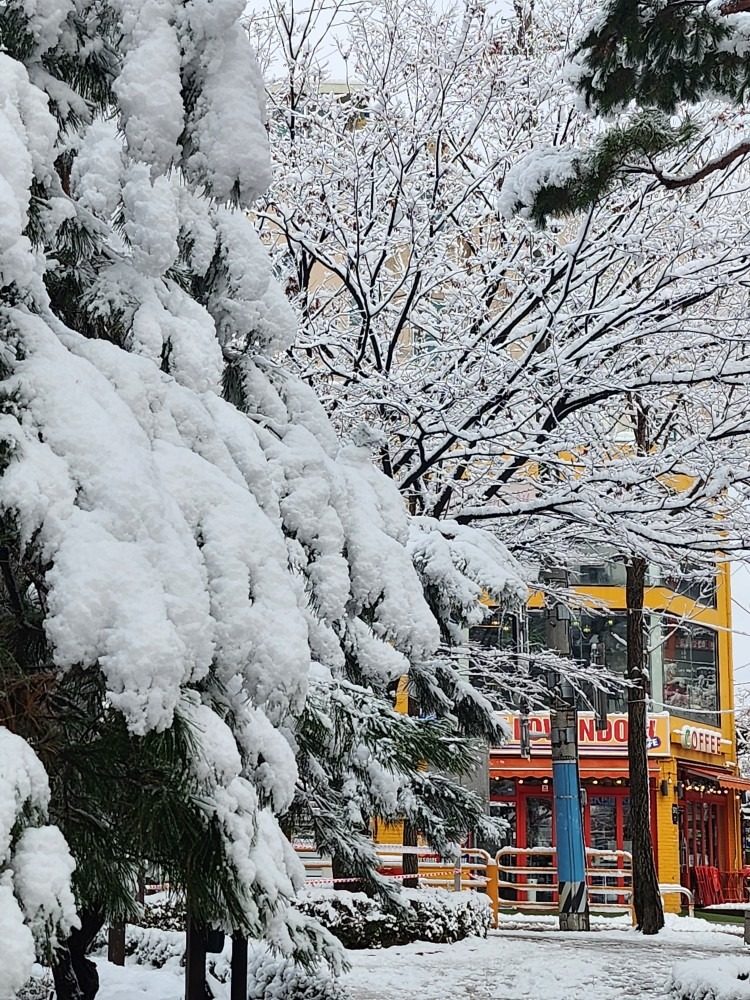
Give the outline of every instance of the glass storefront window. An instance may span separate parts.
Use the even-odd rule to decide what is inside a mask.
[[[716,578],[714,574],[706,578],[706,569],[685,562],[670,572],[662,570],[657,572],[654,584],[665,587],[680,595],[707,606],[716,607]]]
[[[499,609],[494,609],[490,615],[485,618],[481,625],[472,627],[469,632],[469,638],[471,643],[483,648],[513,652],[517,651],[518,642],[517,631],[517,616]]]
[[[623,829],[623,850],[632,854],[633,839],[630,818],[630,801],[629,797],[624,797],[622,801]]]
[[[622,613],[597,614],[581,612],[572,616],[570,633],[572,656],[584,662],[590,662],[594,643],[604,644],[606,669],[608,673],[624,677],[627,669],[626,615]],[[624,691],[609,694],[607,708],[608,713],[626,712],[626,696]]]
[[[552,847],[552,803],[551,798],[529,797],[526,802],[526,847]]]
[[[526,801],[526,847],[551,847],[553,831],[553,808],[551,798],[529,797]],[[532,868],[551,867],[555,861],[551,855],[530,856],[528,863]],[[553,881],[553,877],[544,873],[537,872],[528,876],[526,880],[528,884],[551,885]],[[526,896],[529,902],[551,902],[553,898],[552,893],[536,890]]]
[[[676,618],[666,615],[662,619],[661,659],[662,663],[663,689],[662,700],[664,705],[684,716],[703,723],[719,725],[717,639],[715,630],[693,623],[682,623]]]
[[[490,802],[490,813],[493,818],[498,818],[504,821],[505,826],[496,841],[492,853],[504,847],[512,847],[516,846],[517,838],[517,810],[515,802]]]
[[[479,625],[469,629],[470,659],[470,670],[472,682],[499,709],[518,708],[521,693],[536,699],[538,704],[540,689],[542,700],[547,693],[541,681],[543,671],[529,656],[515,656],[527,651],[526,620],[524,616],[497,608]]]
[[[591,839],[591,847],[597,850],[617,851],[616,808],[616,802],[614,796],[608,796],[593,796],[589,798]]]
[[[572,586],[608,586],[625,587],[626,570],[624,562],[617,560],[609,560],[601,559],[583,562],[571,569],[570,574],[570,582]]]
[[[594,795],[589,798],[590,845],[594,850],[617,851],[617,799],[612,795]],[[591,868],[608,869],[618,869],[617,858],[592,855],[590,859]],[[615,903],[619,900],[615,893],[592,892],[591,906],[595,908],[597,903]],[[611,888],[615,883],[612,877],[603,875],[602,877],[592,877],[592,887]]]

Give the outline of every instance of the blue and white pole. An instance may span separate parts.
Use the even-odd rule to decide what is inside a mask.
[[[553,783],[559,889],[559,925],[561,930],[589,930],[589,914],[586,877],[586,861],[580,792],[580,783],[576,747],[577,712],[567,707],[561,711],[552,712],[551,725],[553,764]],[[572,745],[573,753],[571,757],[569,749]],[[555,747],[556,741],[558,750],[556,755]]]
[[[586,878],[586,861],[578,757],[578,721],[574,690],[570,684],[558,675],[552,687],[550,712],[554,805],[559,891],[558,911],[560,930],[590,930],[589,911]],[[566,658],[570,655],[569,626],[569,609],[557,601],[547,611],[546,645]]]

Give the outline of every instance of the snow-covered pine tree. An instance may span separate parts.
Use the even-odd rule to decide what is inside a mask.
[[[500,745],[506,734],[491,705],[462,674],[450,652],[457,643],[465,643],[465,629],[482,621],[486,610],[480,602],[483,593],[511,608],[525,598],[520,568],[499,541],[481,531],[427,518],[415,518],[410,521],[407,545],[427,599],[440,626],[441,647],[436,656],[405,658],[400,648],[377,649],[361,627],[378,607],[372,604],[346,626],[341,659],[332,672],[317,669],[304,712],[294,733],[298,748],[299,777],[297,794],[286,819],[291,829],[311,834],[318,849],[332,856],[336,877],[358,879],[361,886],[395,903],[398,886],[377,874],[378,862],[368,830],[372,818],[404,825],[406,845],[409,831],[423,836],[433,849],[451,858],[469,830],[495,840],[498,830],[485,814],[483,799],[455,780],[476,770],[489,745]],[[407,525],[394,484],[373,472],[380,496],[389,498],[392,532]],[[410,711],[403,715],[393,708],[393,693],[398,678],[406,676]],[[376,524],[377,511],[363,494],[358,505],[367,519]],[[372,548],[367,560],[390,558]]]
[[[64,831],[77,865],[74,885],[82,925],[56,954],[59,995],[93,997],[97,978],[84,956],[86,944],[104,919],[134,917],[133,889],[140,864],[154,861],[186,894],[195,920],[259,937],[308,959],[331,953],[331,941],[287,908],[303,873],[278,823],[298,792],[295,734],[312,678],[314,707],[344,691],[365,715],[389,718],[381,701],[397,676],[411,670],[443,700],[448,683],[429,680],[441,637],[409,549],[409,524],[396,488],[372,467],[366,447],[341,447],[315,397],[273,361],[294,336],[294,322],[245,210],[268,181],[268,153],[257,67],[239,22],[241,1],[11,0],[0,7],[0,319],[1,329],[0,638],[3,721],[33,746],[51,776],[51,814]],[[409,759],[387,757],[361,780],[386,787],[385,772],[412,778],[414,753],[426,753],[430,731],[440,764],[471,751],[459,738],[446,742],[450,719],[430,729],[428,720],[399,725]],[[432,799],[435,822],[454,832],[456,797],[445,794],[440,815]],[[504,583],[519,591],[512,570]],[[473,698],[488,726],[487,707]]]

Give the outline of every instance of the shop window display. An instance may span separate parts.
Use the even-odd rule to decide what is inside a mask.
[[[718,712],[719,704],[717,657],[717,638],[714,630],[694,623],[681,623],[678,619],[664,615],[662,622],[663,704],[684,716],[709,724],[719,724]]]

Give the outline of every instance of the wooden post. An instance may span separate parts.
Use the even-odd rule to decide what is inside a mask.
[[[108,961],[118,966],[125,966],[125,960],[126,930],[124,923],[110,925],[108,932]]]
[[[247,1000],[248,976],[247,972],[248,952],[248,941],[244,935],[238,933],[233,935],[232,940],[231,975],[230,1000]]]

